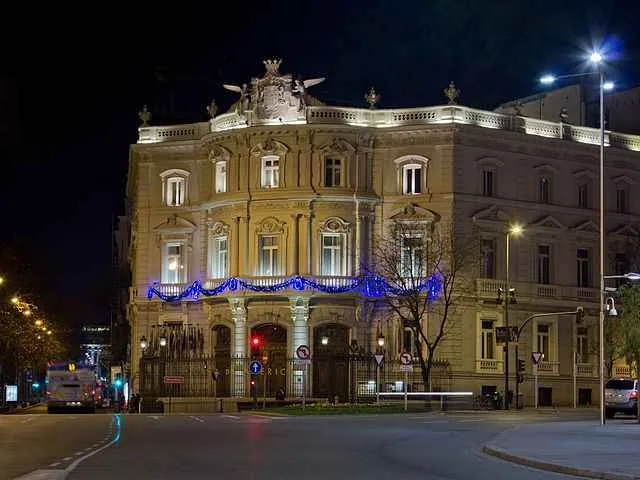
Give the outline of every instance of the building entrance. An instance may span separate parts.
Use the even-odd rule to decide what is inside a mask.
[[[332,403],[335,399],[339,402],[348,402],[349,369],[349,328],[339,324],[328,324],[319,326],[314,329],[313,380],[313,397],[328,398]]]
[[[213,373],[211,371],[212,379],[215,383],[216,391],[216,395],[222,397],[230,396],[231,370],[231,331],[229,327],[222,325],[215,325],[212,330],[212,339],[214,363],[214,367],[218,372],[218,377],[216,381],[213,377]]]
[[[258,356],[257,360],[261,362],[263,366],[263,372],[255,378],[258,398],[264,396],[266,392],[266,397],[275,397],[277,392],[281,387],[286,393],[287,347],[287,332],[285,328],[277,324],[269,323],[254,327],[251,331],[251,340],[258,339],[258,346],[253,346],[251,350],[257,350]],[[266,381],[266,390],[265,389],[265,379]]]

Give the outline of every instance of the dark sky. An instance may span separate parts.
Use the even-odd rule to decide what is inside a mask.
[[[48,11],[25,2],[30,11],[4,11],[1,32],[3,50],[0,62],[0,156],[4,175],[0,196],[3,205],[0,247],[13,243],[48,287],[38,292],[48,307],[74,324],[106,320],[110,268],[112,217],[122,213],[129,144],[136,140],[137,112],[144,103],[151,105],[155,123],[205,121],[205,105],[213,98],[226,109],[235,96],[221,88],[221,83],[242,83],[263,72],[262,58],[283,57],[281,71],[309,77],[326,76],[328,81],[313,89],[313,94],[330,104],[365,106],[362,95],[373,84],[382,95],[380,107],[418,106],[444,103],[442,91],[452,79],[462,91],[461,104],[488,109],[502,102],[535,92],[537,76],[543,71],[574,72],[584,68],[580,55],[603,40],[614,56],[611,73],[623,88],[640,83],[640,35],[637,30],[640,8],[637,1],[515,0],[438,0],[266,2],[212,0],[198,6],[184,2],[139,2],[139,6],[120,7],[108,2],[86,4],[86,10],[72,9],[57,1]]]

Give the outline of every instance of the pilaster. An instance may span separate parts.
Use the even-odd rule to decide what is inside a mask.
[[[231,395],[237,397],[242,397],[246,396],[247,388],[247,367],[245,360],[247,356],[247,346],[248,342],[247,333],[247,310],[244,298],[229,298],[232,321],[234,325],[233,331],[231,375],[230,381]]]

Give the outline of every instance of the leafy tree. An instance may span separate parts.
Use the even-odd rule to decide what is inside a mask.
[[[632,284],[624,285],[618,289],[620,308],[619,317],[618,317],[621,345],[621,351],[626,362],[632,369],[634,375],[640,374],[640,287]]]
[[[403,215],[395,219],[386,236],[377,239],[372,258],[372,273],[383,278],[393,288],[379,302],[382,309],[395,314],[401,321],[404,327],[412,331],[425,389],[430,389],[431,372],[435,362],[437,349],[455,324],[457,309],[463,298],[474,291],[473,276],[479,252],[478,242],[475,235],[468,236],[461,232],[456,232],[453,225],[420,218],[412,207],[406,207]]]

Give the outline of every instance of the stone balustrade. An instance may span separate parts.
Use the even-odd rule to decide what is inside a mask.
[[[476,361],[476,373],[503,373],[503,361],[494,359],[481,359]]]
[[[538,374],[543,375],[559,375],[559,362],[555,361],[542,361],[537,364]]]
[[[541,284],[530,282],[511,282],[510,287],[516,289],[516,298],[541,298],[563,300],[561,299],[583,300],[595,302],[598,298],[598,289],[594,288]],[[484,278],[476,279],[476,293],[480,298],[489,299],[496,299],[499,287],[505,289],[507,283],[503,280]]]
[[[596,145],[600,143],[600,133],[597,129],[541,120],[534,118],[503,114],[455,105],[399,109],[384,109],[376,110],[332,106],[308,107],[293,124],[337,124],[381,128],[446,124],[460,124],[473,125],[484,128],[498,129],[524,133],[530,135],[567,140]],[[210,122],[203,122],[181,125],[139,128],[139,143],[157,143],[171,141],[197,140],[212,132],[218,132],[258,125],[282,124],[278,121],[259,119],[251,110],[242,115],[232,112],[219,115]],[[633,151],[640,151],[640,136],[605,131],[605,145]]]

